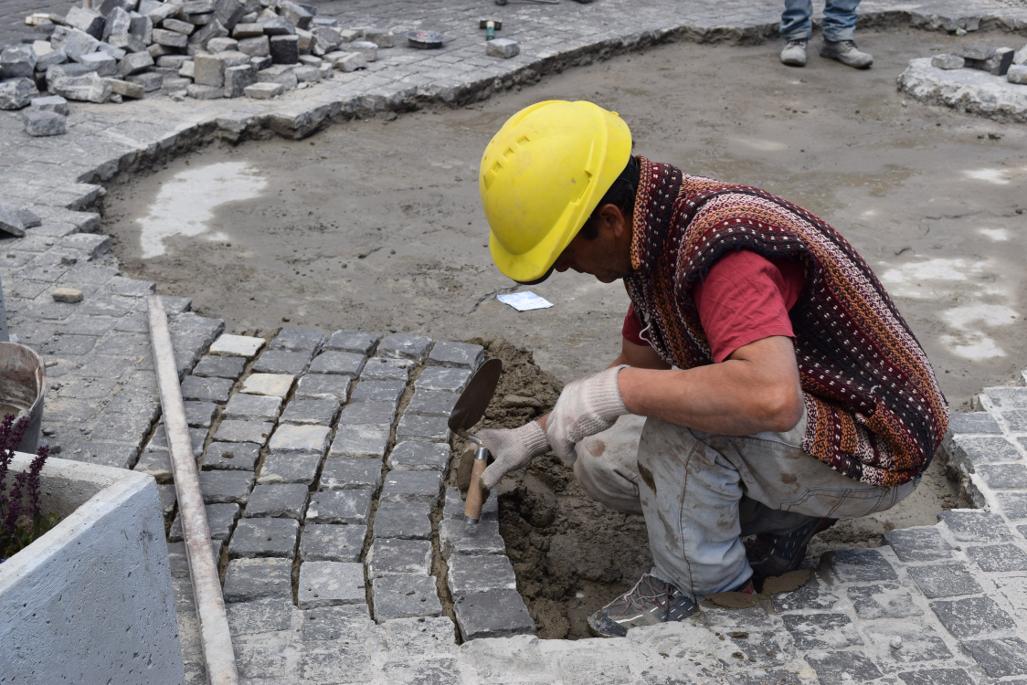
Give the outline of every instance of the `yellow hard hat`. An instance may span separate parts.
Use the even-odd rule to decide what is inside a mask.
[[[548,273],[561,253],[572,240],[629,161],[632,144],[629,126],[616,114],[589,101],[542,101],[523,109],[508,119],[486,147],[480,164],[479,187],[484,211],[490,227],[489,246],[493,261],[502,273],[514,280],[524,282],[536,281]]]

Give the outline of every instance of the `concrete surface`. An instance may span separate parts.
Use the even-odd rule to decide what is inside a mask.
[[[4,617],[0,630],[0,682],[178,684],[184,676],[174,611],[175,606],[160,503],[154,479],[119,469],[51,457],[41,472],[42,509],[64,517],[55,527],[0,565],[0,611]],[[20,453],[12,464],[13,472],[25,471],[33,456]]]

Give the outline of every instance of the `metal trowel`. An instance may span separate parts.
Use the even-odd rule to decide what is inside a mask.
[[[462,490],[466,482],[465,520],[470,523],[478,523],[483,505],[488,493],[481,487],[480,476],[486,467],[491,456],[489,451],[476,437],[466,434],[467,430],[474,426],[482,417],[495,392],[502,369],[502,362],[498,359],[488,359],[473,374],[454,406],[448,421],[449,429],[475,445],[475,449],[466,451],[462,456],[458,471],[458,482]]]

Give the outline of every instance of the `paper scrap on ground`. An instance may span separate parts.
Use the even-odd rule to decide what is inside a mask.
[[[552,303],[530,291],[520,291],[512,293],[505,293],[497,295],[498,300],[520,311],[527,311],[552,307]]]

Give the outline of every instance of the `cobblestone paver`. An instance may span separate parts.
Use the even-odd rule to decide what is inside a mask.
[[[690,621],[633,631],[623,640],[538,641],[512,575],[492,500],[477,527],[463,524],[458,494],[442,484],[451,457],[445,419],[482,352],[475,346],[416,335],[286,328],[271,338],[221,337],[223,324],[191,313],[186,299],[166,298],[191,429],[243,682],[259,683],[471,682],[1014,683],[1027,676],[1027,387],[986,388],[975,412],[955,415],[947,446],[951,467],[963,475],[976,509],[946,511],[937,525],[890,532],[880,549],[839,551],[824,557],[807,586],[741,610],[708,605]],[[383,50],[371,67],[271,101],[174,102],[160,96],[123,106],[74,106],[66,137],[28,140],[16,115],[0,114],[0,202],[36,213],[43,222],[22,238],[0,239],[0,270],[10,333],[45,356],[50,381],[43,432],[64,456],[150,472],[158,481],[166,515],[182,642],[190,682],[204,683],[197,624],[180,535],[147,335],[145,298],[156,286],[120,275],[94,209],[110,179],[219,137],[237,140],[266,132],[301,138],[337,120],[435,102],[462,103],[578,63],[669,39],[756,41],[774,35],[780,2],[733,0],[718,3],[611,0],[557,5],[335,0],[317,6],[348,25],[444,30],[449,42],[440,51]],[[863,23],[903,25],[932,30],[1027,29],[1027,7],[1013,1],[891,3],[867,0],[860,9]],[[520,42],[520,55],[504,60],[486,56],[477,20],[486,14],[504,19],[503,36]],[[54,301],[56,288],[78,289],[81,302]],[[17,0],[0,10],[0,20],[33,5]]]

